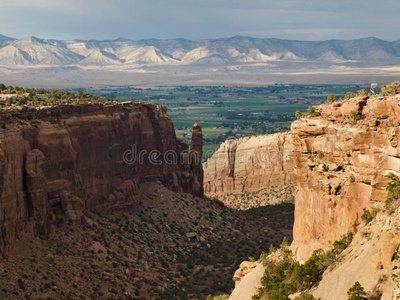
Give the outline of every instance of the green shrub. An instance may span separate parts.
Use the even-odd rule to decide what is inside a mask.
[[[297,262],[294,262],[290,257],[286,257],[278,262],[267,262],[265,272],[263,276],[261,281],[262,285],[257,294],[252,297],[253,300],[260,299],[265,295],[267,295],[269,299],[286,299],[288,295],[294,293],[297,289],[297,287],[293,281],[294,280],[289,280],[292,274],[296,272],[300,266]]]
[[[302,118],[303,117],[303,113],[299,112],[301,111],[297,111],[296,110],[295,115],[298,120]]]
[[[316,299],[312,294],[304,292],[303,291],[300,295],[293,299],[296,300],[316,300]]]
[[[351,244],[353,238],[353,234],[351,231],[348,235],[344,236],[341,240],[335,241],[333,245],[333,249],[332,249],[324,254],[321,258],[320,263],[319,261],[319,266],[322,271],[324,271],[330,267],[334,266],[336,264],[337,260],[337,256],[341,253]]]
[[[4,88],[4,90],[1,90],[1,83],[0,85],[0,91],[6,90],[6,93],[18,95],[5,104],[6,107],[13,106],[20,106],[23,108],[27,106],[32,106],[36,107],[41,106],[51,106],[63,104],[80,103],[97,103],[118,102],[125,101],[120,99],[100,98],[80,91],[76,95],[68,91],[49,90],[39,89],[24,89],[16,86],[16,87],[9,86]],[[21,95],[26,94],[28,95]]]
[[[344,97],[344,99],[350,99],[356,97],[356,94],[352,92],[347,92]]]
[[[324,172],[328,172],[329,170],[329,166],[324,163],[322,166],[322,171]]]
[[[331,104],[331,103],[335,102],[337,98],[336,97],[334,94],[329,94],[327,97],[327,103]]]
[[[364,289],[358,281],[356,281],[353,286],[349,289],[347,293],[348,295],[348,300],[367,300],[366,293]]]
[[[214,298],[214,296],[210,294],[210,296],[209,294],[205,300],[220,300],[227,299],[227,295],[223,295],[215,296]]]
[[[347,236],[345,236],[340,240],[334,242],[333,247],[333,251],[336,251],[340,253],[348,247],[351,243],[353,239],[354,235],[351,231]]]
[[[266,260],[269,254],[270,253],[264,252],[263,251],[260,255],[259,259],[263,262]]]
[[[358,95],[361,96],[368,96],[368,92],[364,89],[362,89],[358,91]]]
[[[353,125],[357,124],[358,121],[361,120],[361,114],[358,112],[353,110],[351,111],[350,112],[350,117],[352,121],[348,124]]]
[[[280,244],[281,248],[281,249],[285,249],[289,247],[290,245],[288,238],[285,236],[282,241],[281,246]]]
[[[387,199],[388,202],[399,199],[400,197],[400,181],[399,177],[395,174],[393,173],[391,173],[385,176],[391,180],[388,184],[387,188],[386,188],[388,192]]]
[[[278,249],[275,247],[271,244],[269,248],[269,254],[275,253],[274,252]]]
[[[376,216],[380,211],[381,210],[377,208],[373,208],[372,211],[366,210],[368,209],[363,208],[363,216],[362,214],[361,218],[365,223],[366,224],[370,223]]]
[[[311,117],[315,117],[320,116],[320,112],[317,112],[315,108],[315,107],[310,106],[308,109],[308,113],[307,114]]]
[[[315,252],[306,263],[302,265],[295,261],[293,259],[290,255],[286,255],[282,260],[275,262],[267,261],[264,275],[261,280],[262,286],[256,295],[251,299],[259,299],[266,295],[270,299],[287,299],[288,295],[300,290],[304,290],[309,288],[321,280],[322,273],[318,265],[320,258],[321,252]]]
[[[321,280],[323,272],[330,265],[326,265],[327,257],[331,260],[330,264],[335,263],[337,255],[341,253],[351,242],[353,237],[353,233],[350,233],[340,240],[335,242],[333,246],[333,249],[324,254],[321,249],[314,251],[313,255],[302,265],[293,259],[289,251],[283,251],[283,258],[279,261],[275,262],[275,261],[264,260],[265,272],[261,280],[262,286],[258,291],[258,293],[251,298],[254,300],[258,300],[265,296],[269,299],[283,300],[287,299],[289,295],[299,291],[307,290],[316,285]],[[314,299],[312,298],[304,298],[307,299]]]
[[[400,86],[399,82],[396,81],[389,84],[383,85],[381,87],[381,93],[383,96],[387,96],[399,94],[400,92]]]
[[[400,199],[400,180],[398,176],[393,173],[391,173],[386,176],[387,177],[392,180],[388,183],[386,190],[388,192],[385,204],[387,206],[396,201]]]

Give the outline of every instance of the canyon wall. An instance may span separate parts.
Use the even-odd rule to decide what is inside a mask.
[[[385,201],[388,179],[384,176],[389,172],[400,173],[399,127],[400,119],[400,96],[384,97],[374,96],[370,97],[359,97],[316,107],[321,116],[305,117],[293,123],[290,132],[271,136],[250,138],[245,140],[229,141],[222,145],[217,153],[228,153],[220,159],[212,157],[205,167],[205,195],[217,195],[226,191],[243,192],[261,187],[268,186],[278,178],[283,182],[293,184],[296,190],[295,199],[295,209],[294,240],[291,247],[299,260],[305,260],[318,248],[327,249],[337,240],[350,231],[356,232],[360,224],[364,208],[381,207]],[[260,150],[279,158],[278,163],[261,166],[253,162],[253,158]],[[242,161],[235,157],[242,142],[246,141],[246,151],[253,154],[248,155],[249,159]],[[236,170],[243,171],[231,173],[232,161]],[[219,173],[222,178],[218,180]],[[229,145],[237,145],[236,148]]]
[[[292,168],[291,181],[296,185],[295,210],[294,241],[291,247],[300,259],[306,259],[311,255],[313,250],[320,248],[327,249],[334,242],[350,231],[356,232],[361,222],[362,208],[381,207],[386,199],[386,188],[388,180],[385,176],[389,171],[400,172],[400,152],[398,147],[400,114],[399,97],[391,97],[385,98],[375,97],[370,99],[364,98],[356,98],[349,101],[342,101],[329,105],[325,105],[317,108],[322,116],[294,122],[291,129],[292,137],[292,142],[296,149],[292,154]],[[357,114],[361,117],[361,121],[351,123],[354,119],[351,115]]]
[[[35,233],[42,236],[47,236],[59,213],[71,221],[82,222],[84,209],[94,209],[100,205],[114,205],[127,202],[136,192],[142,182],[159,182],[175,192],[192,192],[202,197],[202,173],[201,164],[193,162],[192,157],[201,155],[201,146],[193,145],[192,154],[188,152],[188,145],[176,137],[172,121],[167,117],[166,106],[127,102],[108,105],[96,104],[64,105],[55,107],[30,108],[23,111],[5,112],[0,113],[0,253],[6,253],[21,230],[29,230],[33,228]],[[201,129],[195,128],[197,138],[201,140]]]
[[[293,150],[291,143],[286,142],[290,137],[290,133],[278,133],[273,135],[257,136],[225,141],[207,162],[203,164],[204,172],[204,190],[206,195],[211,198],[216,198],[220,200],[230,207],[241,207],[246,200],[241,195],[245,194],[247,200],[250,196],[246,195],[266,189],[268,192],[273,187],[282,187],[288,185],[289,155]]]

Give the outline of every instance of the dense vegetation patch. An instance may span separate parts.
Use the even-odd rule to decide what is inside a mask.
[[[353,286],[349,289],[347,293],[348,295],[348,300],[362,300],[367,299],[367,295],[364,289],[358,281],[356,281]]]
[[[315,117],[320,116],[320,112],[316,111],[315,107],[310,106],[308,109],[308,113],[307,111],[308,116],[313,117]]]
[[[400,180],[398,176],[393,173],[391,173],[386,176],[390,179],[391,179],[387,186],[387,190],[388,192],[386,202],[387,205],[391,203],[400,199]]]
[[[395,173],[391,173],[386,176],[391,180],[388,184],[386,189],[388,193],[387,196],[385,203],[385,208],[386,210],[389,214],[394,212],[400,205],[400,179]]]
[[[380,211],[380,209],[376,208],[374,208],[370,211],[364,208],[363,209],[363,216],[362,214],[361,218],[365,223],[366,224],[370,223],[376,216]]]
[[[69,91],[51,90],[28,88],[24,88],[16,86],[6,86],[0,82],[0,95],[3,95],[0,105],[0,109],[23,108],[27,106],[35,107],[46,106],[54,106],[62,104],[100,103],[111,103],[123,100],[117,99],[105,98],[92,95],[79,91],[75,94]]]
[[[382,96],[386,96],[395,95],[400,93],[400,83],[396,81],[389,84],[383,85],[381,87],[381,94]]]
[[[353,232],[349,234],[333,244],[333,249],[324,253],[321,249],[314,251],[313,255],[302,265],[295,261],[291,253],[288,249],[286,245],[282,245],[280,251],[281,258],[277,260],[271,259],[271,256],[262,255],[261,257],[266,268],[261,281],[262,285],[257,294],[252,297],[253,300],[258,300],[265,296],[270,300],[286,300],[290,294],[307,290],[319,283],[325,270],[334,265],[337,261],[337,256],[350,245],[353,238]]]
[[[316,300],[314,296],[312,294],[305,292],[303,292],[293,300]]]
[[[334,102],[334,100],[335,102],[337,98],[336,95],[335,95],[331,93],[331,94],[328,95],[326,100],[329,104]]]
[[[356,94],[352,92],[347,92],[344,97],[345,100],[350,99],[356,97]]]

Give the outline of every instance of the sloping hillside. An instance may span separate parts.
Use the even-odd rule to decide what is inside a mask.
[[[257,255],[271,243],[277,245],[284,236],[290,233],[272,229],[268,219],[252,216],[225,208],[220,203],[195,197],[189,194],[175,193],[158,184],[143,184],[135,196],[131,195],[128,200],[105,204],[94,212],[85,212],[84,222],[60,215],[54,220],[52,233],[45,239],[36,238],[30,231],[21,233],[7,258],[0,258],[0,284],[2,288],[1,295],[8,299],[35,298],[72,298],[81,297],[99,299],[117,298],[138,299],[205,299],[208,294],[229,293],[234,287],[231,275],[240,262],[250,256]],[[282,219],[277,222],[288,222]]]

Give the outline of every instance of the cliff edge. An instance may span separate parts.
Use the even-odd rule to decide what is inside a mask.
[[[188,145],[176,137],[173,124],[169,117],[165,106],[128,102],[109,104],[90,104],[60,105],[53,107],[32,107],[19,110],[9,110],[0,113],[0,203],[0,252],[5,255],[21,231],[34,230],[35,234],[45,237],[49,234],[56,219],[61,215],[72,222],[86,222],[83,212],[86,209],[95,209],[99,206],[117,206],[129,201],[143,182],[158,182],[176,192],[192,192],[202,197],[202,173],[201,164],[192,163],[191,157],[201,155],[201,147],[195,146],[190,154]],[[196,131],[197,140],[201,139],[201,129]]]
[[[400,96],[386,97],[358,97],[350,100],[340,101],[330,105],[323,105],[316,108],[320,116],[312,118],[306,118],[293,123],[291,129],[291,142],[295,149],[291,154],[291,182],[296,186],[295,207],[295,219],[292,249],[300,260],[306,260],[317,248],[328,249],[336,241],[349,232],[356,232],[360,225],[363,208],[382,207],[387,196],[386,187],[389,180],[384,176],[391,172],[400,173],[400,154],[398,142],[400,135],[399,129],[400,115]]]
[[[400,173],[399,129],[400,119],[400,95],[384,97],[383,96],[358,97],[316,107],[316,112],[313,117],[305,116],[293,123],[289,132],[266,136],[248,138],[225,142],[204,166],[205,192],[207,196],[219,197],[225,193],[240,193],[251,192],[276,185],[292,184],[295,188],[295,221],[293,235],[294,239],[291,248],[300,261],[304,261],[317,249],[329,249],[335,240],[338,240],[350,231],[356,232],[360,225],[363,208],[382,207],[387,194],[386,187],[389,180],[384,176],[390,172]]]

